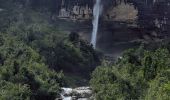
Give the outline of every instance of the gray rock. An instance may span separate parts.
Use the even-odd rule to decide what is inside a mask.
[[[61,96],[62,100],[89,100],[92,96],[92,91],[90,87],[80,87],[76,88],[73,88],[75,89],[69,88],[62,88],[62,91]]]

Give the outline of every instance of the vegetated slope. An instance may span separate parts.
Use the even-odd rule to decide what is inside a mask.
[[[52,100],[58,96],[59,96],[60,91],[60,87],[62,86],[64,82],[63,80],[64,78],[62,73],[58,73],[54,71],[49,69],[45,64],[44,61],[38,53],[30,47],[26,45],[16,38],[9,36],[11,35],[2,34],[1,32],[0,37],[0,99],[3,100],[22,100],[44,100],[49,99],[47,100]]]
[[[43,57],[44,61],[44,62],[49,68],[53,69],[58,72],[59,71],[63,71],[63,73],[68,73],[69,75],[67,76],[73,75],[73,77],[69,78],[70,79],[74,79],[74,75],[77,75],[86,79],[89,79],[90,74],[99,63],[100,63],[99,58],[96,52],[89,43],[83,40],[81,40],[78,34],[74,32],[70,32],[70,34],[67,34],[63,32],[59,31],[58,27],[56,27],[54,22],[52,18],[52,13],[50,12],[46,12],[45,7],[39,7],[42,9],[35,9],[30,5],[24,6],[23,2],[10,0],[12,1],[3,1],[4,4],[3,4],[2,8],[4,9],[0,14],[0,22],[2,23],[0,26],[0,31],[4,34],[9,34],[13,37],[17,37],[20,41],[29,46],[37,52]]]
[[[108,64],[105,62],[93,72],[91,82],[90,82],[94,92],[97,100],[119,100],[117,99],[130,100],[128,99],[137,100],[166,100],[170,99],[170,50],[166,47],[161,47],[154,50],[145,50],[142,45],[140,48],[136,49],[130,49],[124,52],[122,56],[116,63],[112,65]]]

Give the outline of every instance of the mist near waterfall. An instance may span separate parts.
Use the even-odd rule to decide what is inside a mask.
[[[93,23],[93,29],[92,34],[91,43],[95,49],[96,47],[97,36],[98,30],[99,19],[101,12],[102,14],[102,7],[101,0],[96,0],[96,2],[93,9],[93,18],[94,16],[93,20],[92,25]]]

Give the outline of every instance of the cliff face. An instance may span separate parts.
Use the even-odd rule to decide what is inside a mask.
[[[114,20],[118,21],[125,20],[135,20],[137,19],[137,15],[138,13],[137,9],[135,9],[134,5],[130,5],[130,4],[123,2],[121,2],[116,5],[115,6],[113,2],[109,7],[105,5],[108,5],[104,3],[103,6],[103,11],[102,18],[105,20]],[[80,4],[77,2],[70,5],[71,4],[66,5],[65,3],[67,3],[63,0],[62,5],[60,10],[59,8],[58,14],[58,18],[65,18],[75,20],[83,19],[85,20],[92,19],[93,8],[92,4],[88,2],[86,3],[81,4],[80,2]]]
[[[164,29],[170,29],[168,24],[170,24],[169,22],[170,14],[170,1],[168,0],[102,0],[103,7],[103,11],[102,18],[106,20],[113,21],[125,21],[129,20],[134,21],[138,20],[137,21],[138,24],[143,27],[155,27],[160,28],[164,27]],[[92,19],[92,13],[93,7],[95,0],[0,0],[0,6],[3,6],[3,3],[6,2],[12,1],[14,3],[12,4],[20,3],[26,7],[30,7],[34,9],[50,9],[48,10],[59,17],[57,18],[68,19],[81,20],[85,20]]]
[[[67,0],[61,0],[60,3],[60,9],[57,9],[58,14],[58,18],[62,18],[76,20],[80,20],[78,19],[85,20],[92,19],[93,7],[94,2],[95,4],[95,0],[71,0],[73,1]],[[135,20],[137,15],[137,11],[133,5],[131,5],[124,1],[118,0],[113,1],[111,0],[106,0],[102,2],[103,7],[103,11],[102,18],[106,20]]]
[[[58,18],[62,18],[73,19],[90,19],[92,16],[92,6],[93,2],[88,2],[88,0],[87,1],[83,0],[75,0],[71,1],[67,0],[62,0],[61,2],[61,6],[60,6],[61,8],[57,11],[58,13]]]
[[[153,27],[162,28],[162,27],[166,28],[169,22],[170,14],[170,1],[166,0],[106,0],[102,2],[103,6],[103,12],[102,17],[104,20],[111,21],[137,21],[137,23],[143,27]],[[58,0],[57,7],[59,8],[57,9],[56,10],[58,18],[66,19],[81,20],[85,20],[92,19],[93,7],[95,0]]]
[[[103,13],[100,21],[102,21],[99,26],[98,41],[98,48],[106,49],[102,51],[104,51],[117,52],[129,47],[125,47],[128,45],[131,46],[133,41],[144,41],[148,43],[149,42],[158,41],[167,37],[169,38],[170,26],[170,1],[168,0],[104,0],[103,2],[102,0],[103,8]],[[60,6],[57,10],[57,14],[58,18],[62,19],[77,20],[75,21],[84,20],[90,20],[90,22],[92,18],[93,6],[95,0],[61,0]],[[83,28],[79,27],[75,27],[78,29],[74,29],[84,35],[82,36],[84,37],[88,37],[88,39],[90,39],[91,33],[91,28],[83,30],[87,27],[86,26],[82,26]],[[90,26],[92,24],[91,23],[85,24]],[[114,49],[109,49],[112,48]]]
[[[135,24],[136,27],[139,28],[137,33],[149,34],[156,33],[158,37],[158,35],[168,36],[170,31],[170,1],[168,0],[102,0],[103,8],[103,13],[101,17],[101,20],[107,22],[113,23],[118,22],[130,23]],[[80,20],[91,21],[93,17],[92,15],[93,11],[93,6],[95,2],[95,0],[24,0],[26,1],[20,0],[11,0],[14,1],[22,1],[24,5],[30,5],[34,10],[35,8],[42,9],[46,8],[48,9],[55,15],[54,19],[62,19],[78,21]],[[108,26],[106,27],[111,27],[112,25]],[[112,29],[113,32],[116,29]],[[4,1],[6,0],[1,0]]]

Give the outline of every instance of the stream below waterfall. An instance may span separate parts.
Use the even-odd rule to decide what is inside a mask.
[[[91,100],[92,98],[92,89],[89,87],[83,87],[71,88],[67,88],[63,87],[62,90],[61,95],[60,93],[61,97],[60,99],[55,99],[58,100]]]

